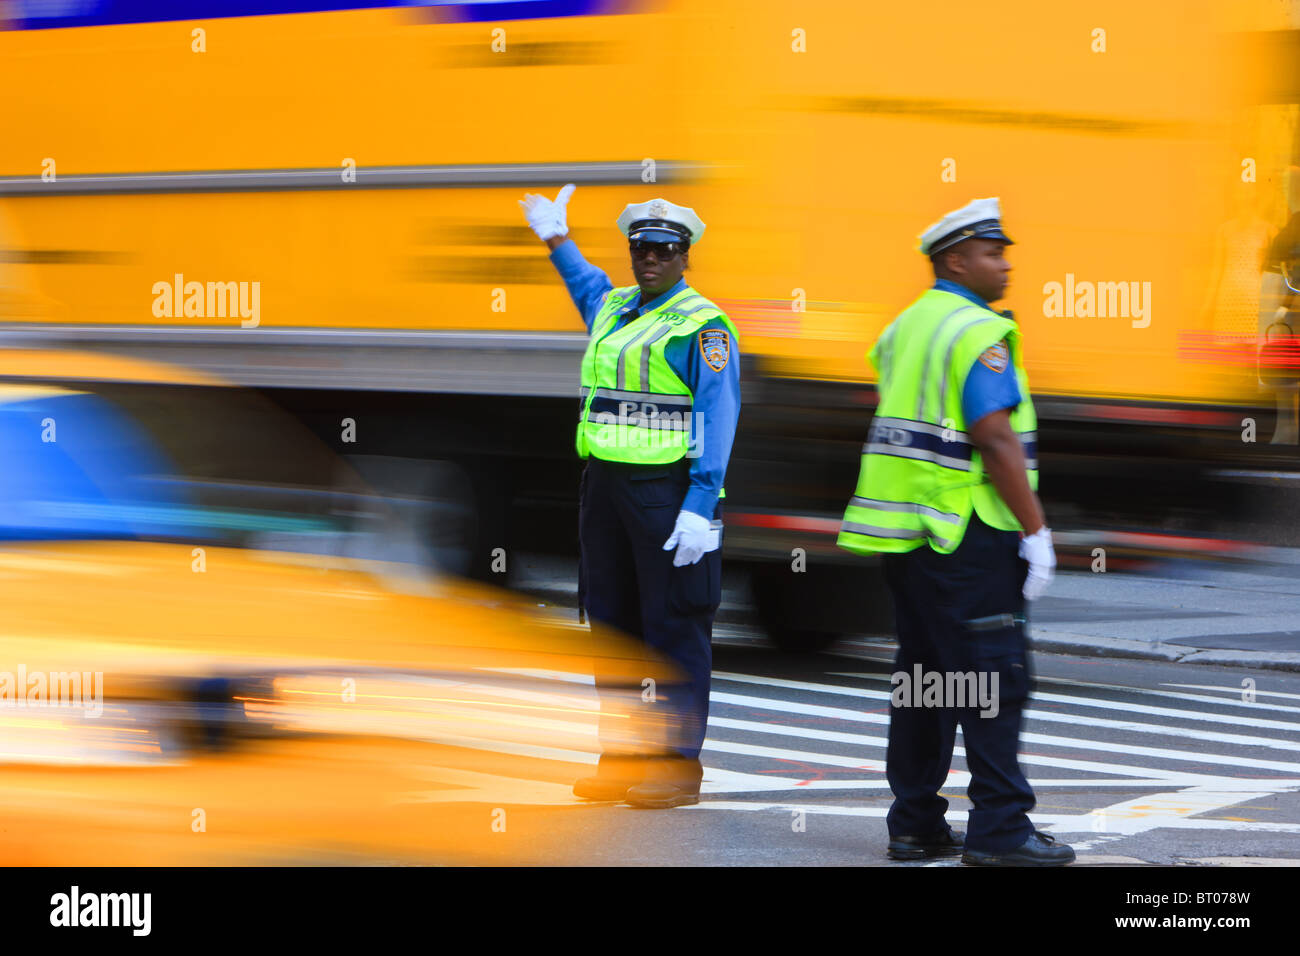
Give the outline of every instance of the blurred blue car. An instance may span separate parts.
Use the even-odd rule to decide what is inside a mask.
[[[0,471],[0,540],[63,539],[171,538],[193,533],[191,502],[181,486],[166,479],[176,470],[148,436],[109,403],[92,393],[45,386],[0,384],[0,452],[8,466]]]

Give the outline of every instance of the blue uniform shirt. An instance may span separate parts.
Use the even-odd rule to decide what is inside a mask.
[[[682,508],[711,520],[722,488],[740,409],[739,360],[733,340],[729,359],[721,371],[715,371],[703,359],[700,348],[696,346],[698,335],[673,339],[665,350],[665,359],[674,372],[692,391],[693,410],[705,416],[697,434],[700,455],[690,460],[690,483]],[[551,253],[551,260],[559,272],[590,334],[593,322],[613,284],[603,271],[587,262],[573,241],[568,239]],[[628,304],[616,321],[616,328],[661,305],[686,288],[688,284],[682,278],[674,287],[648,303]],[[716,330],[731,331],[719,319],[702,324],[700,331]]]
[[[980,419],[993,412],[1017,406],[1023,398],[1009,354],[1009,350],[1005,343],[1000,343],[983,353],[973,365],[965,383],[962,398],[962,411],[968,428]],[[936,280],[934,288],[959,295],[978,305],[988,308],[988,303],[975,293],[957,283],[941,278]]]

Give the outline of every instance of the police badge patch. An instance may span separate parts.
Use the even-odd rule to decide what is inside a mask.
[[[979,361],[987,367],[996,372],[1001,373],[1006,369],[1009,359],[1009,351],[1005,342],[1000,342],[987,348],[979,357]]]
[[[729,359],[729,335],[725,330],[707,329],[699,332],[699,346],[704,359],[712,370],[719,372],[725,368]]]

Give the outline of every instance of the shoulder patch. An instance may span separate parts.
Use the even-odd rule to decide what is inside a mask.
[[[699,332],[699,347],[704,360],[713,371],[718,372],[722,371],[728,364],[730,347],[728,331],[716,329],[706,329]]]
[[[979,362],[994,371],[1000,373],[1005,370],[1009,362],[1009,351],[1005,342],[999,342],[984,350],[979,357]]]

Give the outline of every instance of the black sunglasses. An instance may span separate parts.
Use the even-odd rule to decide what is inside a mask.
[[[653,252],[657,260],[664,261],[686,251],[685,243],[673,241],[667,242],[653,242],[633,239],[630,243],[630,250],[632,255],[637,258],[644,258]]]

